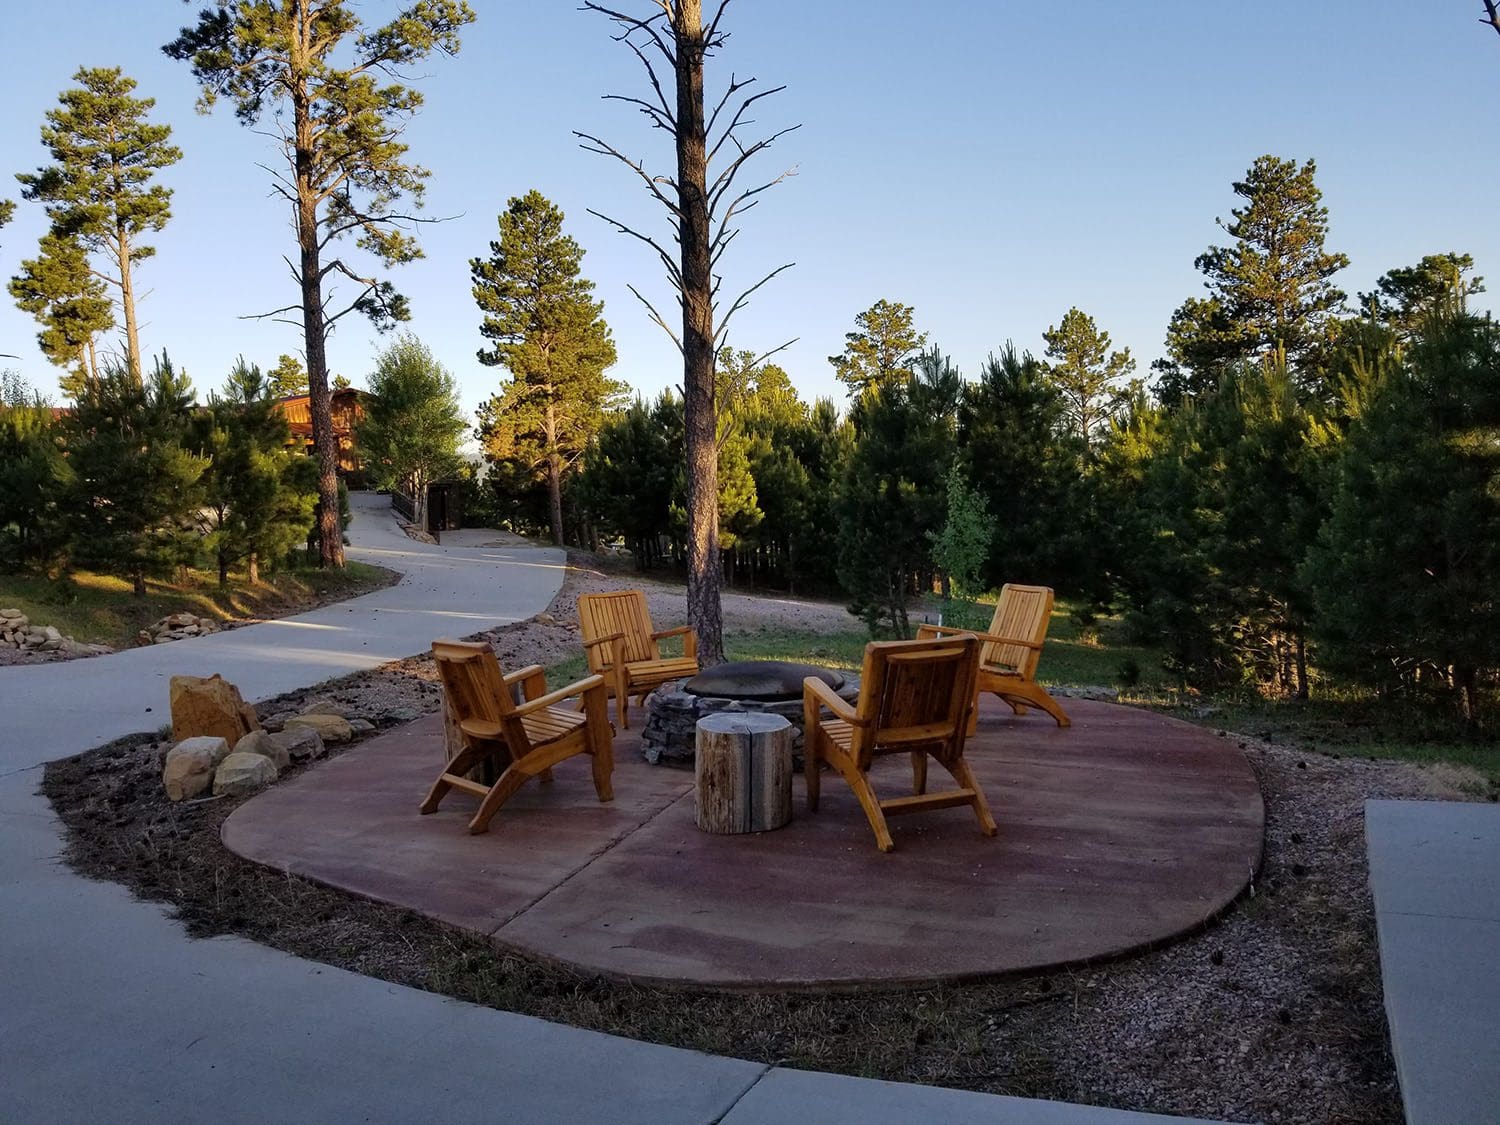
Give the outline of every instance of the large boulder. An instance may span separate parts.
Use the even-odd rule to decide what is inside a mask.
[[[173,801],[191,799],[204,793],[213,781],[216,767],[230,754],[229,747],[224,739],[216,737],[194,737],[179,742],[167,753],[163,768],[163,782],[168,798]]]
[[[287,720],[284,725],[284,732],[296,729],[311,729],[318,733],[324,742],[348,742],[353,736],[353,731],[349,722],[341,716],[321,713],[297,715]]]
[[[240,796],[255,792],[275,781],[278,774],[276,767],[271,760],[258,753],[230,753],[218,767],[213,780],[213,793],[217,796]]]
[[[222,738],[232,746],[247,733],[261,729],[253,708],[245,703],[236,687],[216,674],[210,677],[172,676],[170,683],[170,697],[173,739],[178,741],[195,736],[214,736]]]
[[[274,736],[263,731],[252,731],[241,738],[232,749],[234,753],[253,753],[262,755],[268,759],[277,767],[278,772],[290,766],[291,760],[288,750],[278,742]]]
[[[327,751],[320,734],[310,727],[302,726],[289,729],[267,736],[290,757],[290,761],[299,762],[322,757]]]
[[[332,715],[340,717],[348,717],[345,709],[332,701],[325,699],[320,699],[302,706],[299,713],[305,715]]]

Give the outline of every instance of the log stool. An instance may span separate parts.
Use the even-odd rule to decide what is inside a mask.
[[[782,827],[790,821],[793,728],[784,717],[761,713],[721,712],[701,718],[696,725],[696,823],[701,830],[719,835],[766,831]]]

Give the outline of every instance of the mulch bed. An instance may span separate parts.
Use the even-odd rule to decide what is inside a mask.
[[[1250,741],[1244,747],[1260,778],[1268,813],[1264,863],[1253,890],[1211,927],[1151,953],[1097,967],[981,984],[876,994],[728,994],[651,988],[604,980],[498,953],[489,944],[410,911],[366,901],[251,864],[221,846],[218,829],[238,801],[212,799],[173,805],[161,792],[158,739],[139,735],[47,766],[42,787],[67,827],[67,859],[84,875],[121,882],[143,899],[168,903],[193,935],[241,934],[294,954],[398,983],[581,1027],[769,1063],[1008,1094],[1231,1120],[1334,1123],[1399,1123],[1402,1113],[1386,1036],[1365,858],[1362,803],[1366,797],[1460,797],[1414,766],[1326,758]],[[261,704],[263,716],[316,699],[329,699],[386,727],[439,704],[430,659],[413,658]],[[572,575],[546,619],[488,633],[503,653],[551,663],[577,645],[567,623],[576,586]]]

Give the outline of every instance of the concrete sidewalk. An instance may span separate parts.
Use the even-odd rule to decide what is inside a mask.
[[[383,498],[355,495],[354,556],[407,572],[397,587],[292,619],[101,658],[0,671],[0,703],[6,718],[0,769],[0,1122],[341,1122],[470,1121],[698,1123],[950,1121],[1102,1125],[1181,1120],[795,1072],[621,1039],[465,1004],[293,957],[239,938],[190,939],[160,906],[133,901],[121,886],[81,879],[59,860],[60,826],[37,790],[42,763],[167,721],[166,677],[221,671],[252,701],[420,651],[434,635],[467,633],[532,616],[548,604],[564,577],[562,552],[530,547],[486,547],[465,536],[438,549],[407,541],[382,509]]]
[[[1491,1125],[1500,1119],[1500,808],[1492,804],[1369,800],[1366,805],[1366,829],[1387,1015],[1399,1082],[1409,1125]]]

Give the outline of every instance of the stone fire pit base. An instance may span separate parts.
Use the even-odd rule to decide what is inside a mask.
[[[694,767],[696,726],[698,720],[707,715],[724,712],[735,712],[778,715],[787,719],[793,727],[793,746],[794,768],[800,771],[802,764],[803,727],[803,704],[801,698],[774,701],[740,700],[723,697],[695,695],[682,690],[683,681],[673,681],[663,685],[650,694],[646,702],[646,720],[641,737],[643,756],[651,763],[687,768]],[[845,683],[836,693],[851,705],[857,701],[860,684],[857,674],[845,673]]]

